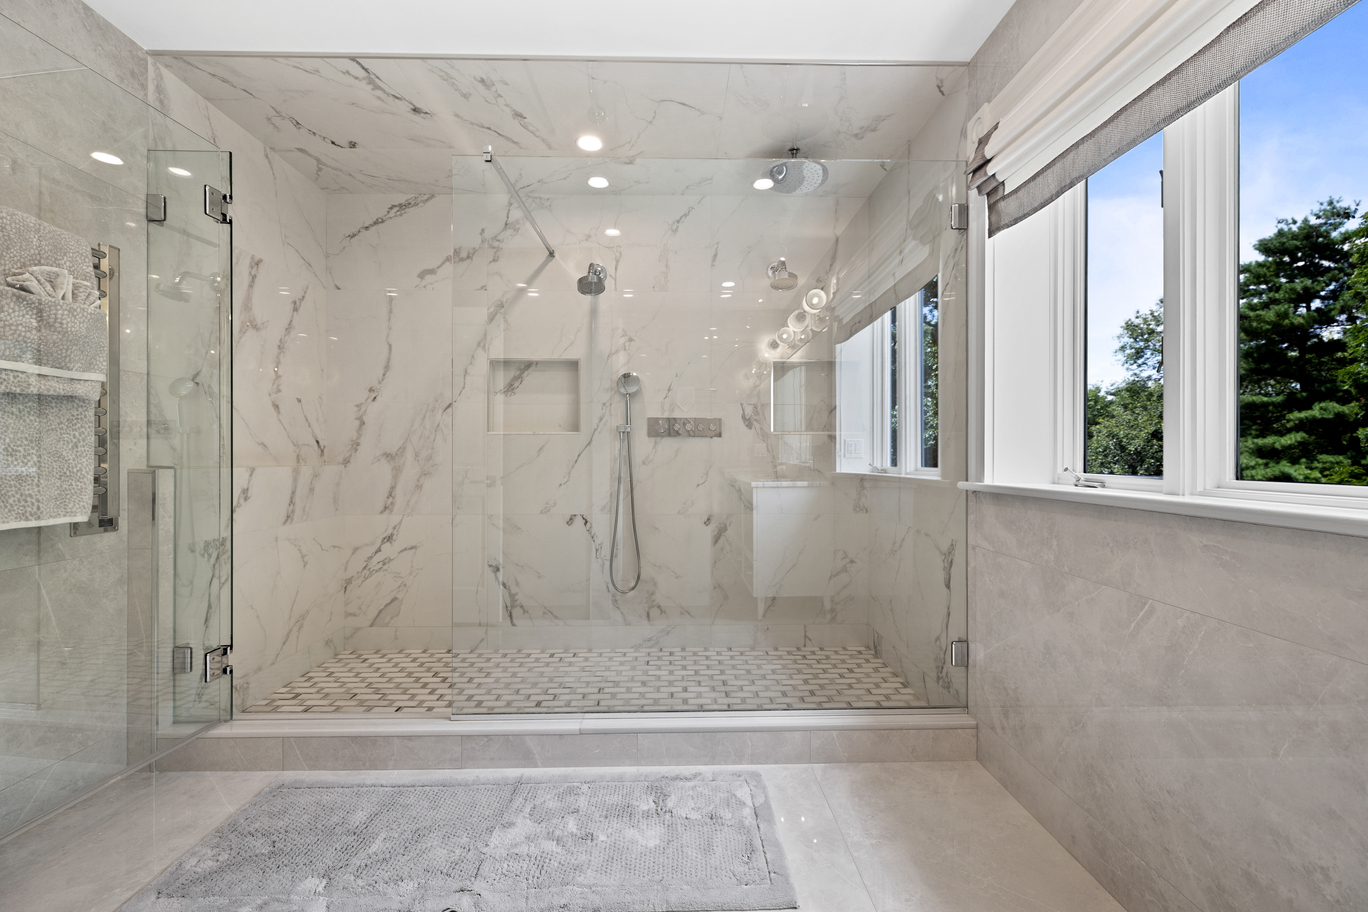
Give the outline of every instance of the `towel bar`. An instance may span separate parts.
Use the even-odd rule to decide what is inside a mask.
[[[92,507],[90,516],[86,521],[70,523],[70,536],[80,536],[116,531],[118,527],[120,490],[119,449],[115,435],[110,434],[119,411],[119,293],[120,283],[119,248],[104,244],[91,248],[102,306],[107,316],[108,364],[101,397],[93,410],[94,424],[92,438]]]

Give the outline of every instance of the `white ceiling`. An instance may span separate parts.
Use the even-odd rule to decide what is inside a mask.
[[[148,50],[365,55],[444,55],[760,61],[933,62],[968,61],[1010,7],[1014,0],[619,0],[494,0],[189,0],[85,0],[91,6]]]

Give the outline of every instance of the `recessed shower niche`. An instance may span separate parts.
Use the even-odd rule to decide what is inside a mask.
[[[488,429],[490,433],[513,434],[579,434],[581,417],[580,364],[578,359],[491,359],[488,392]]]

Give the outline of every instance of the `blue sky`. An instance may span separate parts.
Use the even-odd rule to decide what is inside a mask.
[[[1368,57],[1368,4],[1365,0],[1242,80],[1240,88],[1240,261],[1256,258],[1252,242],[1273,232],[1278,217],[1301,218],[1318,202],[1332,196],[1368,204]],[[1158,203],[1163,140],[1157,135],[1089,178],[1088,382],[1108,385],[1125,377],[1114,351],[1121,323],[1138,310],[1146,308],[1162,295],[1162,210]]]

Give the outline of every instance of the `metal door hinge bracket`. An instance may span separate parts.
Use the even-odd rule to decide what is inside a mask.
[[[951,667],[968,667],[969,661],[969,644],[967,640],[959,639],[951,642]]]
[[[969,208],[967,203],[958,203],[950,205],[950,226],[952,230],[962,231],[968,229],[969,215]]]
[[[231,224],[232,220],[231,213],[231,206],[232,200],[231,195],[225,194],[207,184],[204,187],[205,198],[204,207],[205,214],[215,221],[220,224]]]
[[[233,648],[229,645],[223,645],[205,652],[204,682],[211,682],[220,677],[231,675],[233,670],[228,660]]]

